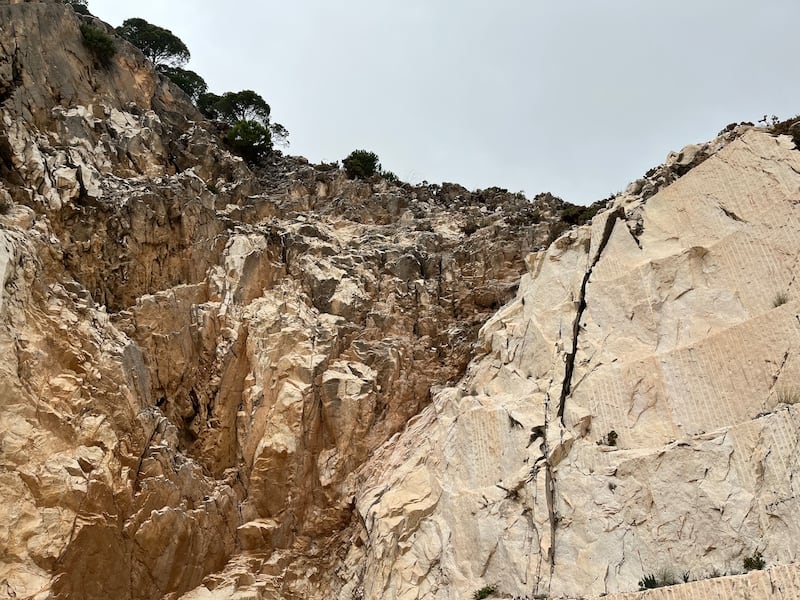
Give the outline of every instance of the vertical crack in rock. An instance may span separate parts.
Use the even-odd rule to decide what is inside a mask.
[[[609,240],[615,224],[618,219],[625,220],[624,210],[620,207],[607,216],[596,253],[585,273],[582,282],[579,295],[579,302],[572,328],[572,351],[565,356],[565,369],[557,415],[563,427],[566,399],[571,391],[571,382],[574,370],[575,359],[577,352],[581,318],[586,307],[586,289],[593,270],[600,258]],[[556,532],[559,520],[555,507],[556,495],[556,479],[553,466],[550,460],[550,451],[547,437],[550,421],[550,393],[545,395],[545,432],[542,444],[542,449],[545,466],[545,489],[550,531],[550,544],[549,553],[550,575],[548,583],[548,591],[555,571],[556,539]]]
[[[550,573],[548,581],[548,594],[555,568],[555,537],[557,526],[557,520],[555,510],[555,480],[552,465],[547,454],[546,455],[545,462],[546,466],[545,479],[546,497],[548,512],[548,518],[551,532],[549,553]],[[547,451],[547,444],[545,440],[544,446]]]
[[[564,380],[562,385],[558,415],[563,425],[563,420],[566,400],[571,392],[571,385],[578,345],[578,340],[582,316],[586,308],[586,289],[593,270],[597,264],[609,240],[615,224],[618,219],[625,220],[624,208],[618,207],[607,217],[599,244],[596,253],[584,275],[579,294],[578,305],[572,329],[572,351],[566,355],[565,360]]]
[[[781,362],[772,378],[772,382],[770,386],[768,392],[770,396],[775,392],[775,388],[788,361],[790,355],[790,351],[791,350],[787,349],[784,354],[782,358]]]

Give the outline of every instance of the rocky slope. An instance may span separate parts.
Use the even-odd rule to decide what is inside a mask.
[[[235,573],[240,562],[267,561],[283,577],[277,597],[307,597],[307,590],[340,588],[339,555],[353,531],[357,471],[370,454],[430,402],[430,386],[456,380],[467,366],[478,327],[514,294],[528,252],[545,244],[559,203],[545,199],[535,204],[499,189],[473,193],[455,185],[414,187],[375,181],[348,181],[340,171],[280,156],[258,174],[224,149],[214,124],[205,122],[181,92],[157,75],[137,50],[118,41],[119,52],[108,70],[96,65],[81,40],[79,17],[59,2],[0,2],[0,260],[3,291],[0,301],[0,476],[6,501],[0,509],[4,546],[0,561],[0,596],[45,598],[176,598],[226,566]]]
[[[457,599],[492,584],[498,597],[586,597],[635,591],[641,577],[667,569],[702,580],[647,597],[796,597],[798,593],[797,449],[800,390],[800,155],[790,138],[743,125],[704,145],[688,147],[632,185],[589,225],[569,231],[547,247],[560,204],[546,195],[533,203],[499,189],[470,192],[456,185],[422,186],[348,180],[336,168],[282,156],[256,172],[224,149],[216,129],[133,48],[122,43],[110,68],[97,66],[81,41],[79,17],[59,2],[0,0],[0,207],[0,490],[0,598],[222,598]],[[708,577],[741,570],[743,558],[761,550],[770,569],[736,577]]]

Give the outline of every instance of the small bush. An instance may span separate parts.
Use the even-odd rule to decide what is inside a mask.
[[[743,567],[746,572],[754,570],[760,570],[764,568],[766,563],[763,558],[762,551],[757,550],[750,556],[744,557],[743,562]]]
[[[660,570],[655,574],[652,573],[644,576],[639,582],[640,590],[652,589],[674,585],[679,583],[670,570],[665,568]],[[684,582],[688,580],[689,574],[688,571],[683,574]]]
[[[486,598],[495,593],[496,587],[492,585],[486,586],[474,592],[473,597],[474,600],[482,600]]]
[[[102,29],[91,24],[83,23],[80,27],[84,45],[88,48],[97,62],[102,66],[106,68],[110,66],[112,60],[116,53],[116,47],[112,37]]]
[[[786,387],[778,390],[776,395],[777,403],[780,404],[785,404],[792,405],[800,403],[800,391],[797,390],[799,389]]]
[[[607,200],[603,200],[592,203],[590,206],[569,205],[562,209],[560,213],[561,220],[571,225],[583,225],[593,218],[598,212],[606,206]]]
[[[786,304],[789,300],[788,294],[785,292],[778,292],[773,299],[773,307],[777,308],[778,307]]]
[[[549,246],[565,232],[569,228],[568,224],[563,221],[555,221],[550,223],[549,228],[547,241],[545,246]]]
[[[11,212],[12,204],[11,200],[5,198],[3,194],[0,194],[0,216],[8,214]]]
[[[476,232],[481,227],[475,220],[469,220],[463,225],[462,230],[466,236],[470,236]]]
[[[639,582],[640,590],[653,589],[660,587],[657,579],[655,574],[648,574],[643,577]]]
[[[362,150],[355,150],[348,155],[342,162],[348,177],[352,179],[361,178],[367,178],[379,173],[381,168],[378,155],[373,152]]]
[[[800,148],[800,115],[799,115],[784,121],[780,121],[775,117],[772,118],[772,125],[770,128],[770,132],[776,135],[790,135],[797,148]],[[765,118],[758,122],[763,122],[767,125],[766,114]]]
[[[615,430],[611,430],[596,443],[599,445],[603,445],[607,446],[616,447],[618,438],[618,434]]]

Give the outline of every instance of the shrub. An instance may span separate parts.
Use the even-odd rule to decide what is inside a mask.
[[[618,435],[615,430],[610,430],[606,435],[600,438],[597,443],[598,445],[602,445],[614,447],[617,445]]]
[[[482,600],[486,598],[495,593],[496,587],[492,585],[486,586],[474,592],[473,597],[474,600]]]
[[[269,130],[258,122],[246,120],[242,120],[233,125],[226,135],[225,139],[229,146],[246,160],[250,162],[258,162],[268,155],[272,149],[272,145]]]
[[[780,121],[774,116],[770,132],[777,135],[790,135],[797,148],[800,148],[800,115],[784,121]],[[763,121],[766,126],[766,115]]]
[[[640,590],[653,589],[660,587],[656,578],[655,574],[648,574],[643,577],[639,582]]]
[[[788,294],[785,292],[778,292],[773,299],[773,307],[777,308],[778,307],[786,304],[789,300]]]
[[[548,236],[546,244],[548,246],[561,236],[569,227],[564,221],[559,220],[551,222],[549,226]]]
[[[89,50],[100,65],[106,68],[110,66],[112,59],[116,53],[116,47],[113,38],[101,28],[90,24],[85,23],[80,25],[80,30],[83,37],[83,43]]]
[[[777,391],[777,404],[784,404],[793,405],[800,402],[800,392],[795,388],[784,387]]]
[[[379,157],[373,152],[362,150],[355,150],[348,155],[342,162],[348,177],[352,179],[371,177],[380,171],[380,167]]]
[[[561,210],[560,216],[561,220],[571,225],[582,225],[586,223],[596,215],[600,210],[606,206],[606,200],[600,200],[588,206],[570,205]]]
[[[644,576],[639,582],[640,590],[652,589],[674,585],[679,583],[675,578],[670,570],[665,568],[660,570],[655,574],[652,573]],[[684,582],[688,581],[689,575],[688,571],[683,574]]]
[[[762,551],[757,550],[750,556],[744,557],[743,562],[743,567],[746,572],[754,570],[760,570],[764,568],[766,563],[763,558]]]
[[[470,219],[463,225],[462,230],[466,236],[470,236],[476,232],[481,226],[474,220]]]
[[[9,195],[7,198],[5,194],[0,193],[0,216],[8,214],[11,210],[13,204]]]

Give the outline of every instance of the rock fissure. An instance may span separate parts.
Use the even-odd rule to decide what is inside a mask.
[[[558,416],[563,427],[564,412],[566,407],[566,401],[571,392],[572,380],[577,352],[583,314],[587,307],[586,298],[586,290],[593,270],[599,261],[610,239],[617,220],[625,220],[624,208],[620,207],[611,212],[606,217],[595,254],[585,272],[580,286],[575,317],[571,329],[571,352],[566,353],[565,358],[564,377],[561,388],[558,411]]]

